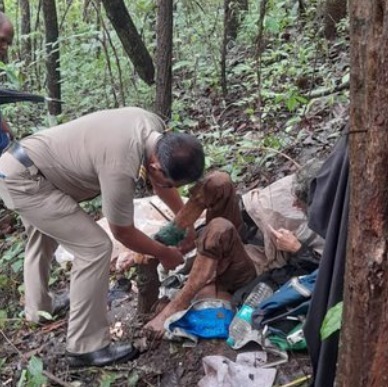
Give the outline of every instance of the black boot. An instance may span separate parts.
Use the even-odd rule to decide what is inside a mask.
[[[87,353],[81,354],[77,354],[71,353],[66,351],[66,355],[68,363],[70,367],[84,367],[97,366],[97,367],[109,365],[116,363],[124,362],[133,360],[139,355],[139,351],[129,343],[113,343],[99,350]]]

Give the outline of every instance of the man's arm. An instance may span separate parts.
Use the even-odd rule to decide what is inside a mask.
[[[152,239],[132,225],[126,226],[120,226],[109,223],[110,228],[114,237],[126,247],[138,253],[150,255],[158,259],[166,269],[171,270],[183,262],[183,258],[182,255],[178,249],[174,247],[168,247]]]
[[[184,205],[183,201],[179,194],[178,190],[174,187],[170,188],[166,188],[155,185],[153,185],[153,189],[155,194],[172,210],[174,214],[177,214],[179,211]],[[150,179],[151,181],[151,185],[152,183],[152,179]]]
[[[178,190],[175,188],[164,188],[153,184],[154,193],[159,196],[162,201],[176,214],[184,207],[183,201],[179,194]],[[195,242],[196,236],[194,226],[189,228],[187,234],[185,238],[179,245],[180,251],[184,254],[192,250],[195,246]],[[152,184],[152,179],[150,183]]]

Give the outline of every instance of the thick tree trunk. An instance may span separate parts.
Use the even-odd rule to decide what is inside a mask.
[[[336,36],[336,25],[340,20],[346,16],[347,12],[347,0],[325,0],[324,11],[324,34],[327,39],[334,39]]]
[[[20,0],[21,18],[21,31],[22,39],[21,37],[22,42],[21,47],[21,58],[25,63],[26,68],[31,61],[31,39],[30,35],[31,31],[31,24],[30,5],[29,0]]]
[[[123,0],[102,0],[105,9],[108,17],[112,24],[129,58],[132,62],[141,79],[149,85],[154,84],[154,67],[152,59],[139,34],[128,12]]]
[[[388,385],[386,366],[388,362],[388,212],[388,171],[387,167],[388,153],[388,32],[386,24],[388,9],[386,1],[372,1],[352,0],[350,4],[351,28],[351,131],[350,138],[351,190],[350,225],[345,283],[344,304],[344,317],[340,350],[340,363],[337,375],[339,386],[360,387],[380,387]]]
[[[58,38],[58,24],[55,0],[43,0],[43,11],[45,26],[47,59],[46,60],[48,93],[50,98],[61,100],[60,71],[60,58]],[[57,115],[61,114],[61,104],[52,100],[48,105],[49,112],[53,115]]]
[[[166,119],[171,117],[172,95],[172,66],[173,32],[173,0],[158,0],[157,5],[157,19],[156,28],[157,34],[156,57],[156,96],[155,109],[157,113]]]

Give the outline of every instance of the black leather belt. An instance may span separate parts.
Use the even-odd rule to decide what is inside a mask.
[[[15,141],[11,143],[11,144],[6,151],[12,154],[24,167],[28,168],[33,166],[34,164],[32,160],[29,157],[24,149],[21,144]]]

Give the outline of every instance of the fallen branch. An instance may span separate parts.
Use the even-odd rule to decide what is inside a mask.
[[[42,374],[45,376],[50,380],[64,387],[72,387],[72,385],[60,379],[48,371],[44,370],[43,369]],[[0,329],[0,332],[9,345],[13,348],[16,353],[22,358],[24,362],[28,363],[28,358],[11,342],[2,329]]]
[[[273,148],[259,146],[257,147],[240,147],[240,149],[247,150],[258,150],[262,151],[273,152],[285,158],[294,164],[298,169],[301,168],[301,165],[289,156],[286,154]]]
[[[330,95],[349,88],[350,84],[350,80],[347,81],[333,88],[323,89],[314,91],[314,90],[309,93],[305,95],[302,96],[309,99],[312,99]]]

